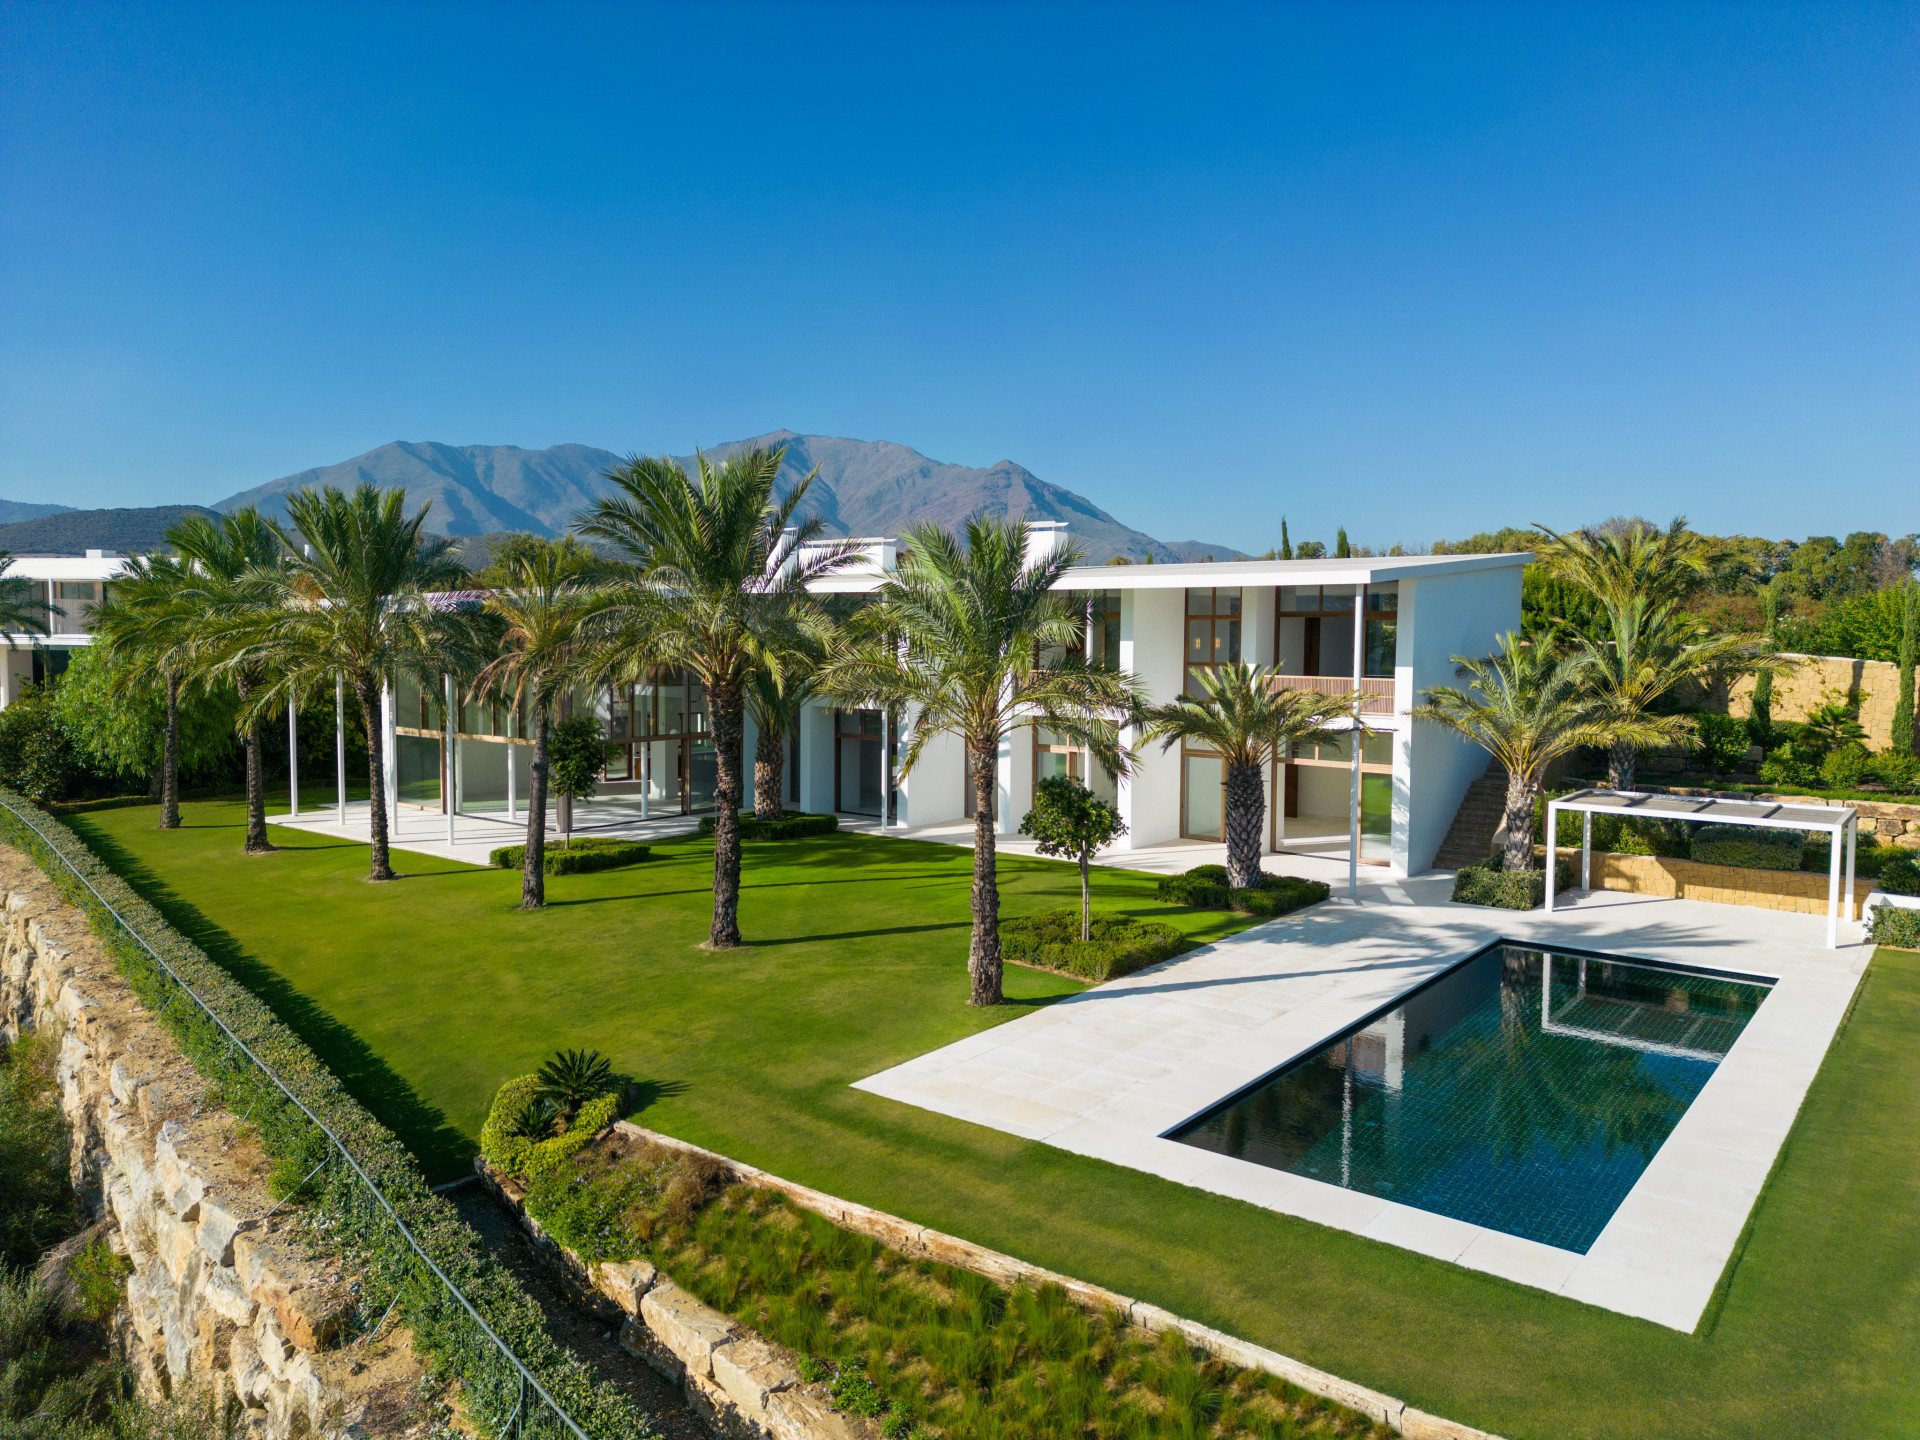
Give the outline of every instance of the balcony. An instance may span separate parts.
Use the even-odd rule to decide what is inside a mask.
[[[1352,677],[1340,676],[1281,675],[1273,677],[1274,688],[1304,690],[1326,695],[1346,695],[1354,690]],[[1394,708],[1394,680],[1386,677],[1365,677],[1358,683],[1361,696],[1360,713],[1364,715],[1391,715]]]

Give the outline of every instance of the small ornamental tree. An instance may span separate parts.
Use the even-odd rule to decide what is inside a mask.
[[[1033,805],[1020,825],[1020,833],[1034,839],[1040,855],[1076,860],[1080,871],[1082,899],[1081,941],[1090,940],[1090,861],[1093,854],[1127,833],[1127,827],[1113,806],[1093,795],[1078,779],[1068,776],[1049,776],[1036,784]]]
[[[562,816],[567,848],[571,847],[572,801],[591,797],[604,767],[607,747],[603,725],[596,716],[576,714],[560,721],[555,727],[549,745],[550,782],[554,794],[562,802]]]

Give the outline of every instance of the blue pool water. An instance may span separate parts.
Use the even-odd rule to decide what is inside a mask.
[[[1170,1133],[1180,1142],[1584,1254],[1764,999],[1772,984],[1634,961],[1501,943],[1481,952],[1379,1013]]]

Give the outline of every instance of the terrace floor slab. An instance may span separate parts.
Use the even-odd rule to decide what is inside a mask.
[[[1044,1010],[855,1082],[863,1091],[1088,1155],[1689,1332],[1700,1319],[1872,953],[1845,924],[1839,950],[1825,949],[1825,917],[1605,892],[1564,896],[1553,915],[1452,904],[1450,873],[1363,881],[1358,902],[1333,900],[1058,1002]],[[1585,1255],[1166,1140],[1166,1134],[1500,938],[1774,980],[1775,985]],[[1267,856],[1268,867],[1333,880],[1345,865]]]

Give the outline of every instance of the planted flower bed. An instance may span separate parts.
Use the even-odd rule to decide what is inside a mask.
[[[1163,901],[1195,908],[1224,910],[1273,917],[1325,900],[1332,892],[1327,883],[1288,876],[1262,873],[1255,887],[1231,888],[1225,865],[1202,865],[1159,882],[1156,895]]]
[[[637,864],[650,858],[650,847],[644,843],[608,837],[591,837],[574,840],[570,846],[560,847],[549,843],[543,850],[543,872],[549,876],[592,872]],[[526,846],[521,844],[496,848],[490,852],[489,861],[494,868],[519,869],[525,864]]]
[[[1081,911],[1076,906],[1001,921],[1000,932],[1003,958],[1014,963],[1061,972],[1097,982],[1132,973],[1192,948],[1194,943],[1171,925],[1105,912],[1093,912],[1089,940],[1081,941]]]

